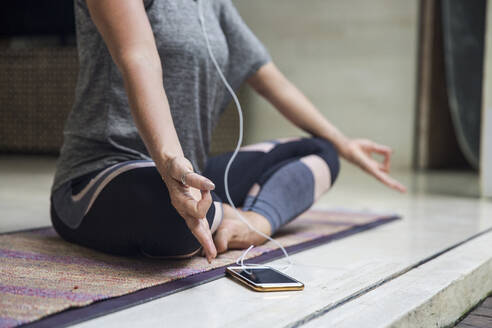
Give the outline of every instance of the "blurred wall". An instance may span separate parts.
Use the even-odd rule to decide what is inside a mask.
[[[311,0],[307,1],[291,0],[233,0],[242,17],[270,51],[274,61],[289,79],[295,83],[331,121],[349,136],[370,138],[394,148],[394,167],[410,167],[413,145],[417,26],[418,0],[395,1],[391,0]],[[303,133],[283,119],[268,103],[256,96],[250,88],[246,88],[245,119],[246,129],[245,144],[282,136],[298,135]]]

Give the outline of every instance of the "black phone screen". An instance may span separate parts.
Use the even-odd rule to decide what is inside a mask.
[[[272,269],[266,268],[248,268],[247,270],[235,269],[234,271],[243,277],[257,284],[265,284],[286,283],[298,283],[298,282],[283,274],[279,272]]]

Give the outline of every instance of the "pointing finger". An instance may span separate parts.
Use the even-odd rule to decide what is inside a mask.
[[[191,173],[186,173],[183,177],[183,182],[187,185],[195,188],[201,190],[213,190],[215,187],[214,183],[205,177],[198,174],[194,172],[189,172]]]
[[[396,180],[390,177],[390,176],[383,172],[379,171],[376,168],[375,170],[371,170],[371,173],[379,180],[383,183],[391,188],[392,188],[401,192],[406,192],[406,187],[404,186]]]
[[[186,222],[191,221],[188,225],[191,231],[196,238],[203,247],[206,257],[210,264],[211,259],[215,258],[217,254],[217,250],[213,241],[212,236],[210,229],[208,225],[208,221],[201,219],[197,219],[191,218]]]

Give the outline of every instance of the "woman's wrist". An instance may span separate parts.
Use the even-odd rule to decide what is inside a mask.
[[[178,156],[177,154],[169,152],[161,152],[153,159],[156,164],[157,169],[163,178],[167,176],[170,170],[172,163]]]
[[[347,137],[343,134],[337,130],[336,132],[326,136],[320,136],[323,138],[331,142],[334,146],[340,156],[344,158],[347,158],[350,152],[350,143],[351,139]]]
[[[343,137],[335,143],[335,147],[337,150],[340,156],[346,159],[348,158],[350,151],[350,143],[351,139],[344,136]]]

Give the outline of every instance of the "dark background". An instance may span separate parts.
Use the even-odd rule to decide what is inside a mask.
[[[15,0],[13,1],[0,1],[0,37],[27,36],[54,35],[59,36],[62,41],[74,35],[75,28],[74,23],[73,0],[44,1],[40,0]]]

